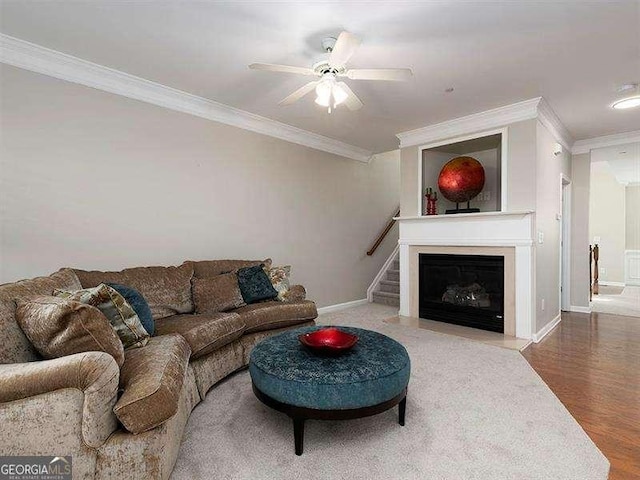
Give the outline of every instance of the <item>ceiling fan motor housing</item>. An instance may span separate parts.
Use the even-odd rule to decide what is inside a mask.
[[[323,59],[313,65],[313,69],[319,76],[323,75],[327,73],[332,73],[336,75],[345,72],[345,67],[338,68],[332,67],[329,63],[327,59]]]
[[[332,37],[327,37],[323,39],[322,40],[322,50],[330,54],[333,49],[337,40],[336,38]]]

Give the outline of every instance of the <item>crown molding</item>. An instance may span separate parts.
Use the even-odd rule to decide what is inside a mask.
[[[419,145],[476,132],[498,128],[517,122],[532,119],[539,119],[552,134],[556,140],[569,150],[574,142],[571,136],[544,98],[537,97],[531,99],[454,119],[413,130],[400,133],[396,135],[400,141],[400,148]]]
[[[368,163],[373,153],[365,149],[242,110],[116,70],[0,33],[0,62],[74,83],[94,88],[206,119],[273,137],[293,143],[363,162]]]
[[[601,148],[631,143],[640,142],[640,130],[597,137],[575,141],[571,151],[573,155],[580,154],[589,153],[592,149]]]
[[[544,98],[540,96],[540,101],[537,107],[538,119],[548,130],[556,140],[560,144],[569,151],[571,151],[574,140],[571,134],[562,123],[558,117]]]
[[[432,142],[479,131],[492,129],[516,122],[536,118],[537,114],[537,108],[540,98],[535,98],[529,100],[461,117],[413,130],[396,134],[400,141],[400,147],[403,148]]]

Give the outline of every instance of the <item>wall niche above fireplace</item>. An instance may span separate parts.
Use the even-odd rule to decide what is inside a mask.
[[[485,173],[485,185],[480,194],[470,201],[470,208],[475,208],[483,212],[497,212],[505,210],[506,188],[503,176],[506,165],[506,129],[458,138],[423,146],[421,150],[420,168],[421,192],[421,215],[427,215],[426,204],[424,200],[425,189],[431,188],[438,193],[437,214],[444,214],[446,210],[456,209],[456,204],[444,198],[438,188],[438,178],[443,166],[453,158],[461,156],[469,156],[477,160],[483,166]],[[462,208],[467,205],[463,203]]]
[[[433,254],[420,253],[419,258],[419,317],[423,318],[496,332],[504,333],[505,290],[504,277],[504,256],[481,255]]]

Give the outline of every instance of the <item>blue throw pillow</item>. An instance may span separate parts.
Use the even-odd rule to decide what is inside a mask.
[[[277,297],[278,293],[274,288],[269,278],[263,269],[264,264],[239,269],[237,273],[239,286],[244,302],[248,304]]]
[[[154,320],[150,309],[147,302],[140,292],[130,287],[114,283],[107,283],[107,285],[111,287],[124,297],[125,299],[131,306],[138,316],[144,328],[152,337],[155,330]]]

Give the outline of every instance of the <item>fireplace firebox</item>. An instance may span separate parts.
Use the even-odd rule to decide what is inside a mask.
[[[419,314],[421,318],[504,333],[504,256],[436,254],[419,254]]]

